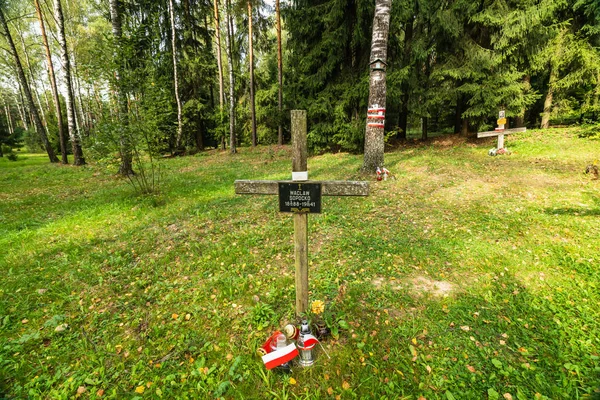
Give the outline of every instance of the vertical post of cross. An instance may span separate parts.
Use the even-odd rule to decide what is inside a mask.
[[[497,140],[497,150],[503,149],[504,147],[504,134],[502,133],[498,135]]]
[[[294,213],[294,241],[295,263],[296,310],[298,316],[307,311],[308,305],[308,214],[304,213]],[[304,181],[308,180],[307,161],[307,116],[305,110],[291,110],[291,127],[293,158],[292,159],[292,181]]]

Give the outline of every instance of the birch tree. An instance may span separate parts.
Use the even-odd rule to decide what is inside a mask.
[[[119,0],[110,0],[110,11],[112,26],[112,30],[115,41],[115,48],[113,56],[116,60],[115,81],[114,91],[117,93],[118,111],[118,117],[120,124],[124,127],[129,125],[127,97],[123,80],[122,32],[122,28],[120,8],[120,4]],[[133,174],[132,161],[133,158],[131,144],[128,136],[124,133],[126,129],[121,129],[119,140],[120,142],[120,154],[121,162],[119,172],[121,175],[128,176]]]
[[[57,121],[58,133],[61,152],[61,162],[64,164],[68,164],[67,150],[67,146],[62,117],[62,112],[58,92],[51,53],[46,33],[45,26],[39,0],[34,0],[37,16],[39,22],[41,35],[44,49],[45,50],[49,81],[54,103]]]
[[[251,121],[251,133],[252,147],[255,147],[257,144],[256,115],[255,103],[254,80],[254,57],[253,38],[252,5],[251,0],[247,0],[248,16],[248,30],[249,64],[250,105]]]
[[[3,32],[2,33],[6,40],[9,46],[9,51],[13,58],[15,65],[18,78],[24,93],[25,99],[32,114],[33,120],[44,147],[51,162],[59,162],[58,156],[56,156],[43,127],[40,117],[35,105],[20,59],[8,26],[1,3],[0,6],[0,26]]]
[[[76,122],[74,100],[74,94],[71,76],[71,67],[65,33],[64,20],[62,9],[61,0],[54,0],[54,11],[57,27],[57,34],[61,52],[61,56],[64,72],[64,83],[66,90],[65,96],[67,112],[67,121],[69,136],[71,141],[73,156],[73,165],[85,165],[85,161],[82,149],[79,134],[76,127]]]
[[[276,31],[278,51],[277,55],[278,75],[278,109],[279,113],[278,134],[278,145],[283,145],[283,129],[282,125],[281,118],[283,111],[283,76],[282,53],[281,26],[280,4],[280,0],[276,0],[275,6],[276,18]]]
[[[372,36],[370,64],[379,60],[385,64],[387,57],[387,45],[391,7],[391,0],[376,0]],[[374,172],[376,168],[384,166],[384,130],[385,120],[371,120],[367,119],[365,138],[363,172]],[[386,97],[386,75],[385,66],[381,69],[371,68],[370,77],[368,109],[373,109],[384,110],[383,114],[385,117]],[[374,123],[378,121],[381,123]]]
[[[226,44],[226,49],[228,61],[229,79],[229,93],[230,97],[229,108],[230,130],[230,153],[236,153],[235,121],[235,85],[233,63],[232,44],[234,32],[233,31],[233,21],[231,13],[231,7],[230,0],[226,0],[226,23],[227,27]]]
[[[172,53],[173,71],[174,87],[175,95],[177,106],[177,117],[178,123],[176,141],[176,149],[179,150],[181,146],[182,128],[182,106],[180,97],[179,92],[179,84],[177,63],[176,38],[177,33],[175,24],[174,9],[174,4],[173,0],[169,0],[169,10],[171,26],[171,39]]]

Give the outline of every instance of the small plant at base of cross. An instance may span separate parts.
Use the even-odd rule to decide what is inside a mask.
[[[315,300],[311,303],[311,307],[307,314],[313,328],[313,331],[316,337],[320,340],[330,335],[335,339],[339,339],[339,328],[347,329],[348,325],[345,320],[336,316],[333,311],[330,304],[327,308],[322,300]]]

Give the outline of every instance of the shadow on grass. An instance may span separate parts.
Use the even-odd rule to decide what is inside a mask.
[[[547,208],[543,211],[547,214],[552,215],[560,215],[579,216],[583,217],[588,216],[600,216],[600,209],[593,209],[569,207],[565,207],[563,208]]]

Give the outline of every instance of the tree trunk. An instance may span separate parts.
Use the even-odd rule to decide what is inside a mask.
[[[182,129],[182,107],[181,100],[179,94],[178,72],[177,65],[176,29],[175,25],[174,8],[173,0],[169,0],[169,9],[171,26],[171,30],[172,38],[171,36],[172,54],[173,67],[174,87],[175,95],[177,106],[177,114],[178,124],[176,140],[176,149],[181,149]]]
[[[14,134],[14,129],[12,119],[12,117],[10,113],[9,106],[5,104],[4,107],[5,112],[7,120],[8,130],[9,130],[9,134],[12,135]]]
[[[61,0],[54,0],[54,10],[57,26],[58,39],[61,50],[61,56],[64,72],[64,80],[66,92],[67,121],[69,136],[72,144],[73,160],[73,165],[84,165],[85,161],[81,147],[79,133],[77,132],[76,125],[74,101],[74,94],[72,86],[71,73],[71,68],[65,34],[64,23]]]
[[[76,99],[78,104],[77,105],[76,110],[79,110],[78,116],[79,126],[78,130],[81,134],[82,130],[86,135],[86,137],[89,137],[89,128],[87,120],[84,106],[83,101],[83,96],[81,90],[81,83],[79,77],[78,66],[76,62],[76,54],[74,50],[71,52],[73,61],[72,65],[73,73],[73,89],[74,93],[77,93]]]
[[[401,96],[401,110],[399,120],[399,129],[398,138],[401,140],[407,140],[407,134],[408,116],[409,112],[408,105],[410,98],[410,86],[409,77],[407,76],[402,83],[401,88],[402,95]],[[406,24],[404,43],[403,61],[403,67],[405,68],[410,65],[411,59],[411,48],[413,36],[414,22],[414,18],[411,14],[409,22],[408,20]]]
[[[363,171],[373,173],[377,167],[384,166],[384,131],[385,119],[371,119],[367,117],[365,137]],[[371,53],[370,59],[371,63],[378,59],[385,63],[387,58],[387,43],[388,37],[391,6],[391,0],[376,0],[372,34]],[[386,74],[385,69],[381,70],[375,70],[372,68],[370,74],[370,85],[368,106],[369,110],[378,110],[373,112],[385,116],[386,98]]]
[[[225,99],[224,86],[224,79],[222,59],[222,55],[221,38],[220,27],[219,4],[219,0],[214,0],[214,13],[215,33],[217,56],[217,60],[219,79],[219,127],[223,122],[223,112]],[[225,139],[223,135],[221,138],[221,146],[224,151],[225,149]]]
[[[421,140],[428,140],[428,119],[429,114],[427,96],[429,96],[430,84],[430,80],[431,70],[432,64],[431,55],[427,55],[424,66],[422,69],[423,73],[423,77],[424,95],[422,100],[425,105],[425,113],[426,115],[422,117],[422,135]]]
[[[236,148],[235,125],[235,86],[233,64],[232,45],[233,39],[233,21],[231,15],[231,7],[230,0],[226,0],[226,12],[227,34],[226,38],[227,40],[226,47],[228,60],[229,78],[230,87],[229,88],[230,102],[229,106],[230,132],[230,152],[233,154],[237,152]]]
[[[116,62],[115,78],[116,84],[113,91],[116,92],[118,107],[117,113],[119,122],[125,127],[129,125],[128,112],[127,97],[124,84],[122,79],[123,75],[122,34],[121,18],[120,9],[120,4],[119,0],[111,0],[109,1],[113,35],[116,41],[116,47],[114,55]],[[129,136],[123,128],[119,138],[120,142],[120,152],[121,162],[119,170],[119,175],[128,176],[134,174],[132,163],[133,158],[132,151],[132,147]],[[108,111],[112,111],[111,106]]]
[[[468,119],[462,119],[461,126],[461,135],[466,136],[468,135],[468,126],[469,124]]]
[[[457,134],[461,132],[462,117],[463,109],[463,96],[459,94],[457,96],[455,111],[454,133]]]
[[[34,123],[38,129],[41,139],[51,162],[60,162],[55,154],[44,130],[38,113],[35,107],[31,92],[28,85],[16,48],[8,27],[2,8],[0,6],[0,24],[4,31],[4,35],[8,43],[11,54],[12,53],[16,66],[18,78],[25,93],[25,96],[33,115]]]
[[[202,151],[204,148],[202,132],[204,131],[204,125],[201,121],[200,125],[200,129],[195,130],[195,137],[196,147],[198,151]]]
[[[283,105],[283,87],[282,82],[283,78],[282,55],[281,27],[280,4],[280,0],[276,0],[276,5],[275,3],[276,11],[276,30],[278,50],[277,58],[278,66],[278,109],[279,113],[278,120],[278,145],[283,145],[283,129],[282,125]]]
[[[550,62],[550,72],[548,90],[547,94],[545,98],[541,124],[541,129],[545,129],[549,128],[550,116],[552,109],[553,97],[555,89],[556,83],[558,79],[560,59],[563,51],[563,40],[565,31],[564,30],[559,33],[559,35],[557,39],[556,48],[554,52],[553,57]]]
[[[524,127],[525,125],[525,114],[527,110],[526,110],[524,106],[521,111],[521,114],[515,117],[515,127],[519,128],[520,127]],[[525,92],[528,92],[530,88],[530,75],[528,74],[523,77],[523,83],[525,87]]]
[[[249,64],[250,86],[250,103],[251,123],[251,127],[252,147],[256,147],[257,143],[256,120],[255,103],[254,86],[254,82],[253,39],[252,26],[253,28],[252,17],[252,5],[251,0],[247,0],[248,16],[248,32],[249,54]]]
[[[43,43],[46,54],[46,59],[52,94],[54,102],[58,128],[59,139],[61,151],[61,159],[63,164],[68,164],[66,137],[64,131],[64,126],[62,118],[62,113],[53,65],[44,23],[39,2],[39,0],[34,0],[35,5],[40,27]]]
[[[29,126],[27,120],[27,113],[25,107],[25,101],[24,97],[21,83],[19,81],[18,88],[19,101],[17,104],[17,109],[23,125],[23,128],[28,131],[29,130]],[[18,71],[17,74],[18,76]]]
[[[37,88],[35,81],[35,77],[27,49],[24,38],[23,33],[15,26],[17,32],[23,49],[23,53],[25,57],[25,63],[27,67],[29,73],[30,83],[30,88],[35,95],[35,99],[39,108],[39,110],[43,126],[47,135],[49,133],[47,127],[47,122],[45,114]]]
[[[557,80],[557,76],[556,69],[552,68],[550,71],[549,85],[547,94],[545,98],[542,118],[541,125],[541,129],[545,129],[549,128],[550,114],[551,114],[553,98],[554,91],[554,87]]]

